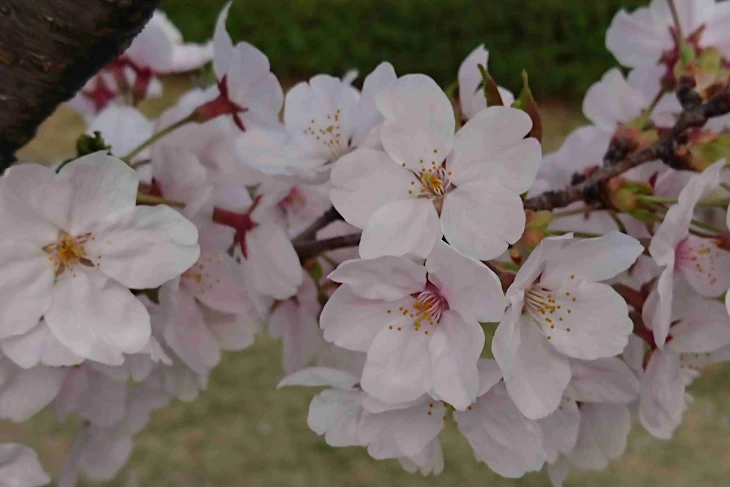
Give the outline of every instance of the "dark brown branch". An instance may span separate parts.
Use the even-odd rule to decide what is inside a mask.
[[[303,242],[316,239],[316,235],[318,231],[328,225],[328,224],[338,220],[342,220],[342,217],[336,209],[333,207],[328,210],[319,218],[297,236],[294,240],[296,242]]]
[[[683,93],[680,88],[678,95],[680,102],[684,107],[675,125],[655,143],[648,147],[631,154],[616,164],[598,169],[581,183],[558,191],[549,191],[525,201],[525,208],[537,211],[565,207],[572,203],[585,200],[587,194],[599,185],[639,165],[656,160],[661,160],[674,167],[677,163],[675,157],[677,149],[681,143],[681,138],[688,129],[704,126],[710,118],[730,113],[730,91],[720,92],[704,103],[695,103],[694,91]]]
[[[359,245],[361,234],[358,233],[321,240],[314,240],[298,242],[294,242],[294,247],[301,261],[303,262],[324,252],[349,247],[354,247]]]
[[[15,161],[14,153],[34,136],[38,127],[55,109],[59,104],[71,98],[91,76],[124,51],[150,18],[159,0],[3,0],[0,4],[0,125],[0,173]]]

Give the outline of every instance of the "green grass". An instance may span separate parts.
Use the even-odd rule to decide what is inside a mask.
[[[469,447],[451,421],[442,435],[446,464],[444,473],[436,477],[423,477],[405,473],[395,461],[375,461],[361,448],[332,449],[306,426],[308,403],[316,391],[312,388],[274,389],[282,374],[279,343],[263,335],[252,348],[238,353],[228,353],[212,374],[209,387],[197,401],[190,403],[174,402],[172,406],[155,414],[148,428],[137,437],[135,451],[130,462],[115,481],[101,485],[108,487],[369,487],[398,486],[419,487],[550,486],[543,473],[535,473],[518,480],[501,479],[484,465],[476,463]],[[706,371],[691,389],[696,399],[672,441],[664,442],[653,439],[638,426],[634,428],[626,455],[604,472],[572,474],[567,487],[649,487],[653,486],[698,487],[726,485],[730,453],[727,448],[730,420],[726,405],[730,400],[730,369],[715,367]],[[45,412],[25,424],[0,423],[0,441],[18,441],[35,446],[49,472],[57,473],[67,453],[75,421],[58,426],[50,412]],[[38,137],[20,155],[25,160],[51,161],[70,153],[75,137],[84,129],[81,121],[66,109],[60,109],[41,129]],[[583,120],[574,105],[551,103],[543,106],[546,130],[545,149],[556,149],[564,135]],[[184,78],[166,84],[171,97],[189,85]],[[144,106],[147,113],[158,113],[165,100]]]

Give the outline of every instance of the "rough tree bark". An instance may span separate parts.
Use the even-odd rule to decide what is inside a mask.
[[[0,0],[0,174],[15,160],[14,153],[34,136],[38,127],[55,109],[59,104],[71,98],[91,76],[126,49],[131,41],[141,30],[151,16],[159,0]]]

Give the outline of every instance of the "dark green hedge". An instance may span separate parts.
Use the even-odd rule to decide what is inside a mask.
[[[248,40],[269,55],[274,72],[283,77],[305,77],[322,72],[339,74],[356,67],[363,75],[384,59],[392,62],[399,73],[425,72],[444,85],[454,81],[460,61],[476,45],[483,42],[491,52],[490,71],[500,83],[513,89],[519,86],[521,69],[528,70],[535,95],[557,97],[580,97],[588,86],[615,62],[604,46],[605,31],[614,13],[622,6],[631,9],[646,2],[642,0],[235,0],[228,25],[234,40]],[[225,0],[163,0],[162,6],[188,39],[201,41],[211,36],[217,14]]]

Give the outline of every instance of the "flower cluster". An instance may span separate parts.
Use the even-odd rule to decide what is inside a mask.
[[[670,439],[691,399],[685,390],[705,366],[730,359],[730,189],[728,175],[730,91],[730,6],[710,0],[652,0],[649,7],[617,14],[607,33],[606,46],[629,71],[613,68],[588,90],[582,108],[590,124],[573,131],[556,153],[543,155],[540,140],[543,122],[527,81],[518,96],[497,85],[487,72],[488,51],[480,45],[464,61],[457,74],[458,100],[425,74],[397,74],[391,63],[381,63],[355,88],[356,75],[318,75],[284,92],[265,55],[248,42],[234,43],[225,28],[230,4],[221,11],[211,43],[189,46],[163,14],[158,12],[129,49],[90,81],[71,103],[108,145],[52,167],[22,162],[5,171],[0,183],[0,365],[0,420],[25,421],[47,407],[61,419],[73,413],[85,420],[58,480],[62,487],[73,487],[79,478],[110,479],[127,463],[135,437],[154,412],[174,399],[195,400],[225,351],[244,350],[264,331],[283,340],[283,386],[326,387],[310,402],[308,425],[332,447],[361,446],[375,459],[398,459],[407,471],[436,475],[445,467],[439,434],[453,423],[473,449],[475,458],[501,476],[514,478],[545,469],[555,487],[561,486],[571,469],[600,470],[624,453],[630,428],[636,422],[657,438]],[[187,92],[154,121],[136,110],[135,103],[160,91],[162,75],[197,68],[212,60],[216,84]],[[0,486],[33,487],[50,482],[32,451],[15,443],[0,445]]]

